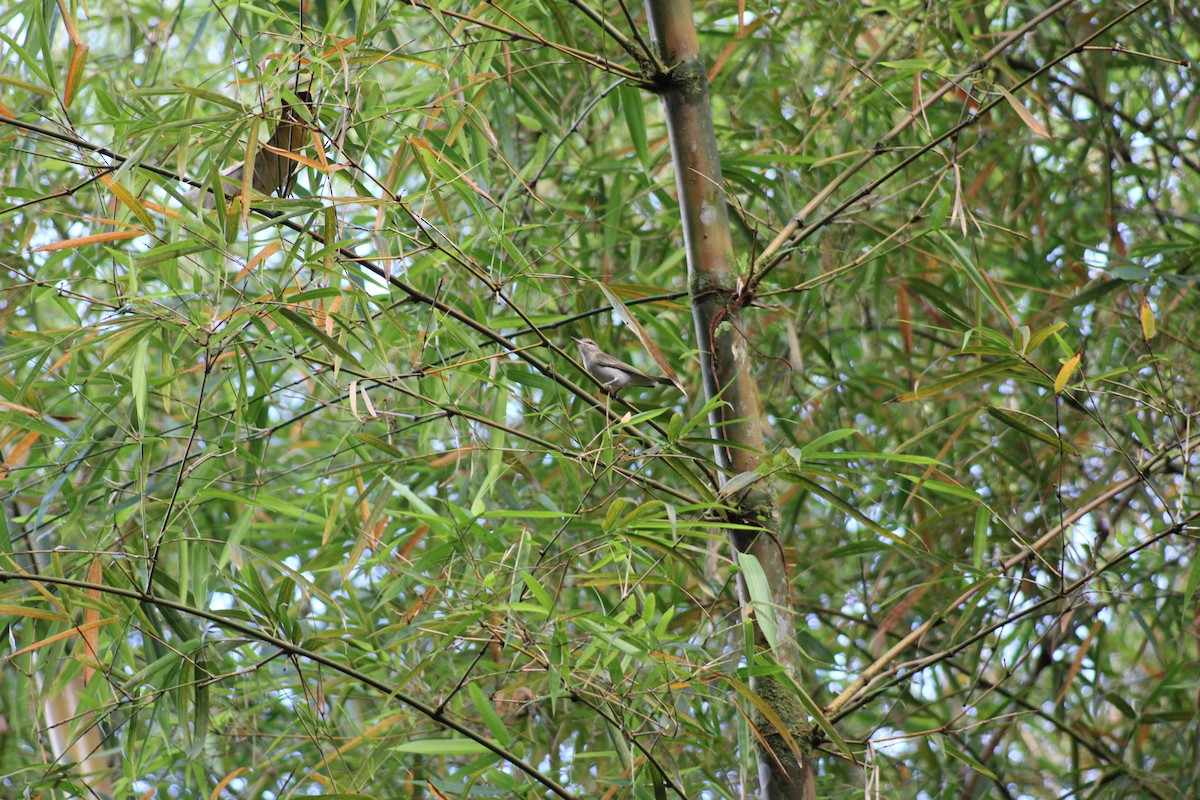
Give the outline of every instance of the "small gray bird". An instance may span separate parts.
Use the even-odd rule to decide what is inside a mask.
[[[607,389],[615,395],[628,386],[677,385],[670,379],[665,377],[651,376],[601,350],[595,341],[589,338],[571,338],[579,347],[585,369]]]

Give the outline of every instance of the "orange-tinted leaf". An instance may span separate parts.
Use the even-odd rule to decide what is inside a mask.
[[[252,273],[255,269],[262,261],[280,251],[282,247],[282,243],[278,240],[276,240],[253,255],[242,270],[238,273],[234,280],[235,283],[240,281]]]
[[[166,208],[159,204],[149,200],[141,200],[142,204],[145,208],[172,219],[182,219],[181,215],[176,211]]]
[[[94,244],[131,239],[146,235],[146,231],[138,230],[129,231],[115,231],[85,236],[53,243],[34,248],[29,252],[41,252],[74,248]]]
[[[93,628],[97,628],[105,625],[120,621],[117,616],[75,626],[48,637],[18,650],[9,655],[6,660],[11,659],[23,654],[34,651],[50,644],[84,633]]]
[[[324,160],[320,161],[315,160],[285,149],[273,146],[269,144],[264,144],[262,149],[283,158],[292,160],[304,165],[327,173],[337,171],[348,168],[350,164],[331,164]]]
[[[77,24],[71,11],[70,5],[62,0],[57,3],[60,13],[60,18],[68,35],[69,40],[71,44],[76,46],[80,45],[81,41]]]
[[[0,407],[7,408],[25,413],[32,416],[40,416],[41,414],[37,410],[24,406],[16,404],[0,399]]]
[[[41,435],[39,431],[28,431],[15,446],[4,455],[4,461],[10,466],[20,463],[23,457],[32,445]]]
[[[214,788],[210,796],[210,800],[217,800],[221,794],[230,783],[245,772],[250,768],[243,766],[236,769],[224,777]]]
[[[1092,644],[1097,634],[1106,624],[1098,618],[1093,623],[1084,641],[1080,646],[1077,653],[1068,670],[1062,686],[1055,700],[1056,705],[1061,703],[1070,689],[1090,650]]]
[[[86,64],[89,48],[86,44],[77,44],[72,47],[71,58],[67,73],[63,96],[64,107],[70,106],[81,82],[84,68]]]

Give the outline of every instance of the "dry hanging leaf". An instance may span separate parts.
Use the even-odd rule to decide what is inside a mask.
[[[1036,134],[1045,138],[1053,139],[1054,138],[1043,124],[1013,95],[1003,87],[997,85],[998,90],[1025,124]]]

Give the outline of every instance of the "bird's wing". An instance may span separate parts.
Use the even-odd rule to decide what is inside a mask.
[[[606,353],[601,352],[596,359],[598,364],[603,367],[620,370],[629,373],[644,375],[641,371],[629,364],[617,358]]]

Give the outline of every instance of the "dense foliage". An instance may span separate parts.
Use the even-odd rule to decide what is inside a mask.
[[[0,796],[233,797],[740,797],[756,792],[753,672],[775,668],[755,655],[732,585],[739,570],[759,598],[757,565],[729,554],[720,512],[751,476],[721,475],[714,463],[696,356],[674,175],[654,83],[644,10],[617,0],[484,2],[13,3],[0,7],[0,573]],[[764,478],[777,490],[803,661],[794,689],[815,720],[817,797],[1066,797],[1200,797],[1197,432],[1200,366],[1195,265],[1200,241],[1198,8],[1174,2],[898,2],[695,2],[745,291],[742,317],[767,415]],[[652,373],[663,371],[629,323],[636,320],[688,388],[603,394],[578,368],[570,336],[585,336]],[[216,203],[196,202],[227,166],[251,160]],[[253,192],[268,166],[280,198]]]

